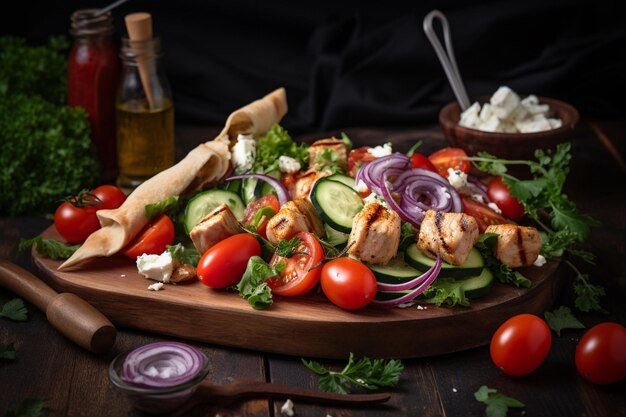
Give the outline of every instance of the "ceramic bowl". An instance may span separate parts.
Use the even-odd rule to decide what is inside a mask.
[[[465,127],[459,125],[461,110],[458,102],[452,102],[443,107],[439,114],[439,122],[450,146],[462,148],[471,156],[476,155],[480,150],[505,159],[518,159],[533,160],[535,149],[554,149],[557,144],[569,141],[579,120],[578,111],[572,106],[562,101],[545,97],[539,97],[539,104],[548,104],[550,108],[549,117],[560,118],[563,125],[559,128],[546,131],[530,133],[509,133],[487,132]],[[475,100],[482,104],[489,101],[489,97],[479,97]]]

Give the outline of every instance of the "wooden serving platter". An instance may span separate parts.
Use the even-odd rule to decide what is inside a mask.
[[[141,277],[132,261],[121,255],[86,262],[80,269],[60,272],[56,268],[62,263],[41,256],[33,251],[34,262],[44,280],[59,292],[71,292],[83,298],[104,313],[114,324],[176,337],[247,349],[304,357],[346,359],[351,352],[358,356],[389,358],[416,358],[454,352],[488,344],[493,333],[504,320],[516,314],[529,313],[540,315],[553,304],[560,291],[563,279],[557,270],[559,263],[552,261],[540,268],[532,267],[522,272],[534,283],[529,290],[496,283],[489,294],[481,299],[472,300],[471,307],[437,307],[425,303],[421,311],[415,306],[403,309],[370,307],[355,311],[345,311],[333,305],[321,294],[315,292],[299,297],[274,297],[274,303],[268,310],[258,311],[249,306],[245,300],[236,294],[225,290],[212,290],[195,280],[189,284],[165,285],[161,291],[148,291],[147,286],[155,282]],[[43,234],[44,238],[61,239],[52,225]]]

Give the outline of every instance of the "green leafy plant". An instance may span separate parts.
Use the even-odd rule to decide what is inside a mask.
[[[73,245],[69,245],[50,239],[43,239],[40,235],[31,239],[21,239],[18,248],[22,250],[30,249],[33,245],[35,249],[39,254],[55,260],[61,260],[68,259],[80,246],[80,244]]]
[[[15,298],[4,304],[0,310],[0,317],[6,318],[15,321],[26,321],[28,317],[28,311],[22,299]]]
[[[12,343],[10,344],[5,346],[0,344],[0,359],[13,360],[16,358],[16,350],[13,344]]]
[[[572,314],[571,309],[565,306],[560,306],[560,307],[551,312],[545,312],[544,317],[549,327],[556,332],[559,337],[561,334],[561,330],[566,329],[581,329],[586,327]]]
[[[356,360],[351,352],[347,364],[341,371],[337,372],[331,371],[327,369],[318,362],[302,360],[303,364],[309,369],[320,376],[319,387],[322,391],[333,392],[344,394],[349,394],[351,386],[371,390],[395,386],[398,382],[404,367],[401,361],[392,359],[390,360],[363,358]]]
[[[288,156],[298,160],[303,167],[308,160],[308,153],[306,144],[296,144],[285,129],[278,124],[274,124],[268,132],[257,141],[257,150],[255,163],[253,169],[256,172],[269,172],[278,169],[278,160],[280,156]]]
[[[486,405],[485,414],[486,417],[506,417],[508,413],[509,408],[524,408],[525,404],[515,399],[500,393],[495,389],[490,388],[484,385],[483,385],[473,394],[476,400],[485,404]]]
[[[249,260],[245,271],[240,281],[235,287],[236,291],[255,309],[264,309],[270,307],[273,303],[273,297],[270,286],[266,283],[267,279],[278,276],[284,270],[285,266],[284,262],[280,263],[275,266],[271,266],[259,256],[252,256]]]

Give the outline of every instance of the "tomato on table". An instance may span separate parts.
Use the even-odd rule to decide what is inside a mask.
[[[467,174],[471,168],[469,160],[465,159],[467,155],[464,149],[447,147],[434,152],[428,158],[434,166],[439,174],[445,178],[448,178],[448,169],[451,168],[459,170]]]
[[[438,172],[437,169],[430,160],[430,159],[422,154],[415,152],[410,157],[411,168],[419,168],[427,170],[434,172]],[[447,176],[447,171],[446,174]]]
[[[322,269],[321,263],[324,258],[324,252],[322,246],[313,234],[309,232],[298,232],[294,236],[299,239],[300,243],[293,249],[294,255],[290,257],[284,257],[275,253],[270,262],[270,265],[275,266],[281,261],[285,263],[285,268],[279,277],[274,278],[270,278],[267,282],[274,294],[285,296],[294,296],[303,294],[311,290],[319,282]]]
[[[147,225],[122,251],[124,254],[132,259],[135,259],[143,254],[161,254],[166,250],[166,246],[173,244],[175,233],[174,225],[171,219],[165,214],[161,214]]]
[[[597,325],[589,329],[580,340],[577,346],[575,354],[575,361],[578,372],[582,375],[585,380],[594,384],[609,384],[617,382],[626,377],[626,328],[618,323],[606,322]]]
[[[198,263],[197,272],[198,279],[205,285],[211,288],[226,288],[236,284],[241,278],[251,257],[261,255],[261,246],[255,237],[248,233],[241,233],[229,237],[217,243],[210,248],[203,254]]]
[[[252,202],[246,207],[242,224],[245,226],[254,225],[256,232],[264,238],[267,238],[266,233],[266,229],[269,219],[279,211],[280,205],[277,197],[273,194],[267,194]]]
[[[487,186],[487,194],[490,200],[494,202],[500,209],[505,217],[515,221],[520,221],[524,215],[524,208],[515,197],[511,195],[508,186],[502,181],[502,177],[498,176],[490,180]]]
[[[328,262],[323,266],[320,281],[321,287],[324,293],[329,300],[336,305],[346,310],[350,310],[362,308],[368,305],[375,297],[377,290],[377,282],[375,276],[369,268],[357,260],[347,257],[341,257]]]
[[[549,352],[552,338],[550,329],[543,319],[531,314],[521,314],[513,317],[504,322],[495,332],[490,342],[490,353],[493,363],[507,375],[516,376],[525,375],[535,370],[543,363]]]
[[[355,177],[358,170],[363,164],[372,161],[377,158],[372,154],[367,151],[371,148],[368,146],[364,146],[362,147],[353,149],[349,152],[348,159],[348,172],[350,176]]]
[[[506,218],[496,212],[486,205],[475,200],[469,197],[462,196],[463,211],[476,219],[480,233],[483,233],[488,225],[493,225],[509,223]]]

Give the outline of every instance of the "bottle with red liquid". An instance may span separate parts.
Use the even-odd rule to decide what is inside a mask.
[[[92,132],[92,139],[96,149],[101,166],[101,179],[106,182],[113,181],[117,174],[115,119],[115,105],[116,93],[121,67],[116,46],[113,40],[113,33],[114,29],[112,15],[108,12],[97,16],[98,9],[82,9],[74,12],[71,17],[71,32],[74,38],[74,43],[68,60],[68,105],[73,106],[79,106],[85,109],[89,115]]]

